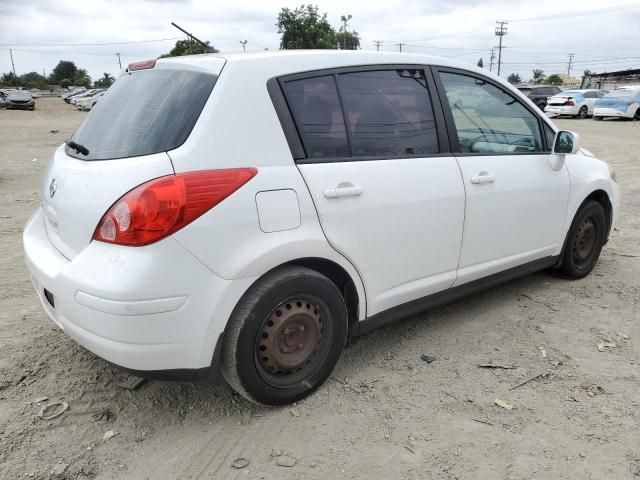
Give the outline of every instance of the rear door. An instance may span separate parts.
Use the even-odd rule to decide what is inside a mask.
[[[436,78],[441,93],[452,142],[461,170],[467,194],[464,234],[457,281],[457,285],[533,261],[550,257],[558,252],[564,238],[563,228],[570,186],[569,177],[566,166],[555,172],[550,165],[550,143],[551,131],[533,111],[499,84],[474,73],[458,70],[441,68]]]
[[[461,244],[464,209],[464,189],[455,158],[448,151],[448,142],[444,133],[442,110],[432,105],[434,89],[430,73],[417,66],[381,66],[356,69],[345,69],[292,76],[280,80],[304,147],[303,158],[298,159],[298,165],[314,200],[324,232],[334,248],[351,260],[362,276],[367,296],[367,315],[370,316],[400,304],[450,287],[455,280]]]

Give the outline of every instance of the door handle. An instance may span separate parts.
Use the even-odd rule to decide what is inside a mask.
[[[338,187],[326,189],[324,193],[325,198],[329,199],[336,198],[352,196],[358,196],[362,194],[362,187],[348,183],[338,185]]]
[[[474,184],[484,184],[491,183],[495,182],[495,176],[485,171],[481,171],[478,175],[474,176],[471,177],[471,183]]]

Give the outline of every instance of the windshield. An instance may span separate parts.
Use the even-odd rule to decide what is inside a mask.
[[[104,160],[147,155],[175,149],[184,143],[196,122],[215,84],[217,76],[198,72],[179,70],[158,69],[141,71],[122,75],[91,111],[72,137],[72,141],[88,149],[88,154],[84,155],[76,149],[66,146],[67,155],[84,160]]]

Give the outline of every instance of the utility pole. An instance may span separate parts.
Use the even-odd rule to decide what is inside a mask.
[[[246,40],[242,40],[238,42],[242,45],[243,51],[243,53],[246,53],[246,44],[249,42]]]
[[[496,50],[492,49],[490,51],[490,72],[492,71],[493,63],[496,57],[495,55],[495,51]]]
[[[407,45],[404,43],[398,43],[399,48],[399,52],[402,52],[402,49],[403,45]]]
[[[18,86],[18,78],[16,74],[14,62],[12,53],[12,49],[10,49],[9,48],[12,67],[13,72],[16,83],[16,86]]]
[[[570,78],[571,67],[573,59],[575,55],[575,53],[569,53],[568,56],[569,57],[568,64],[568,68],[567,73]]]
[[[342,49],[344,50],[346,49],[347,31],[347,23],[352,17],[351,13],[345,16],[341,16],[341,20],[343,23],[343,44]]]
[[[114,54],[118,57],[118,61],[120,70],[122,70],[121,60],[120,55],[120,53],[116,53]]]
[[[495,35],[499,37],[498,54],[498,60],[497,73],[499,77],[501,68],[501,56],[503,45],[502,47],[502,42],[503,36],[507,34],[507,28],[505,25],[509,23],[505,21],[496,21],[497,26],[495,28]]]
[[[375,40],[373,41],[376,46],[376,50],[378,51],[380,50],[380,46],[384,42]]]

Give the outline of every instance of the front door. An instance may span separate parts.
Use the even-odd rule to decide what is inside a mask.
[[[438,74],[447,99],[449,123],[457,142],[458,158],[467,196],[463,243],[456,285],[464,283],[539,259],[557,255],[564,239],[563,229],[570,187],[568,171],[564,165],[558,172],[552,169],[550,161],[550,142],[545,139],[543,121],[513,95],[487,79],[470,74],[442,69]]]
[[[425,72],[420,68],[381,68],[343,71],[284,81],[283,88],[305,147],[306,159],[297,162],[314,200],[322,227],[329,242],[355,265],[363,279],[367,297],[367,315],[370,316],[400,304],[450,287],[455,280],[461,245],[465,196],[459,169],[454,156],[440,153],[443,131],[438,132]]]

